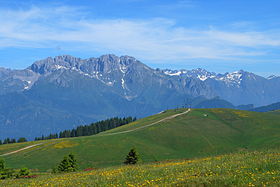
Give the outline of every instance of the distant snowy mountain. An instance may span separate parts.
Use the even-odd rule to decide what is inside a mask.
[[[270,80],[275,79],[280,79],[280,76],[279,76],[272,75],[267,78],[268,79]]]
[[[280,99],[278,92],[280,91],[280,77],[275,76],[271,76],[267,78],[262,77],[246,71],[241,70],[230,73],[221,74],[217,74],[213,72],[209,72],[203,69],[198,68],[193,70],[167,70],[169,69],[162,70],[164,74],[174,77],[174,76],[181,77],[187,77],[195,79],[198,79],[206,84],[215,93],[211,93],[231,102],[236,105],[251,104],[258,106],[279,101]]]
[[[186,70],[167,70],[153,69],[134,58],[129,56],[104,55],[98,58],[82,59],[67,55],[35,61],[31,66],[23,70],[13,70],[0,68],[0,137],[12,136],[21,136],[32,137],[73,127],[80,124],[87,123],[113,116],[129,116],[144,117],[166,109],[185,106],[200,107],[226,107],[231,108],[238,105],[245,107],[249,104],[253,104],[257,106],[270,104],[280,101],[280,78],[275,76],[266,78],[242,70],[230,73],[219,74],[202,69]]]
[[[206,71],[206,70],[199,68],[198,69],[188,70],[169,70],[167,69],[163,70],[163,73],[170,76],[184,76],[194,78],[201,79],[199,80],[204,81],[209,78],[213,78],[216,77],[216,73]]]
[[[163,73],[170,76],[184,76],[192,78],[196,78],[202,81],[207,81],[205,80],[210,79],[223,82],[229,85],[235,85],[237,86],[241,84],[242,80],[242,76],[247,73],[249,73],[242,70],[230,73],[221,74],[217,74],[213,72],[208,72],[208,71],[204,69],[198,68],[199,69],[187,70],[169,70],[167,69],[163,70]]]

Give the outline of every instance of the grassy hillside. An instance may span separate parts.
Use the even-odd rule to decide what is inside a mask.
[[[11,155],[4,156],[8,166],[17,168],[24,167],[46,171],[54,166],[61,160],[63,156],[71,152],[76,155],[81,169],[92,167],[106,167],[122,164],[125,156],[132,147],[136,148],[140,154],[142,162],[162,161],[168,159],[189,159],[199,157],[204,157],[223,154],[241,150],[261,150],[269,148],[276,149],[280,148],[280,117],[279,113],[260,113],[227,109],[194,109],[190,112],[172,119],[165,120],[152,126],[146,127],[148,125],[171,116],[186,111],[186,109],[180,109],[176,110],[170,110],[163,113],[145,118],[124,126],[92,136],[44,141],[0,146],[1,153],[6,153],[31,144],[44,143],[40,145]]]
[[[112,167],[104,169],[94,169],[90,171],[73,173],[39,176],[33,179],[5,180],[0,181],[0,186],[28,186],[32,187],[43,186],[65,186],[69,187],[73,186],[159,186],[231,186],[277,186],[280,182],[280,162],[279,160],[280,152],[267,151],[265,152],[243,152],[221,156],[201,158],[201,159],[171,161],[146,164],[131,166],[124,166]]]

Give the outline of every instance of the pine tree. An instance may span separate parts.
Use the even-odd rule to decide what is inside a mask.
[[[72,171],[77,171],[78,168],[77,161],[75,158],[76,157],[72,154],[69,154],[68,158],[69,157],[70,168],[68,168]]]
[[[27,139],[23,137],[19,138],[17,142],[19,143],[23,142],[27,142]]]
[[[58,171],[61,172],[67,172],[69,167],[70,167],[70,165],[68,157],[65,156],[64,158],[58,166]]]
[[[7,137],[5,140],[4,138],[3,144],[8,144],[10,141],[9,137],[8,139]]]
[[[136,164],[138,162],[139,158],[138,154],[134,148],[130,150],[130,151],[126,157],[125,162],[124,160],[124,164]]]
[[[72,172],[77,171],[78,167],[77,165],[77,161],[74,156],[73,154],[69,154],[69,155],[64,157],[64,158],[58,166],[57,170],[60,172]]]

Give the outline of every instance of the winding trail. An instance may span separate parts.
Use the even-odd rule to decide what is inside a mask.
[[[133,129],[119,132],[111,133],[96,135],[97,136],[109,136],[113,135],[122,134],[133,132],[138,130],[153,126],[157,124],[177,117],[188,113],[191,111],[190,107],[187,111],[177,114],[175,114],[171,116],[169,116],[160,120],[147,125],[143,126]],[[31,148],[44,144],[47,144],[45,143],[39,143],[37,144],[31,145],[17,150],[15,151],[10,152],[0,155],[1,156],[6,156],[14,154]]]
[[[132,132],[145,128],[156,125],[157,124],[165,121],[168,120],[172,119],[185,114],[189,113],[191,111],[190,107],[187,111],[177,114],[175,114],[171,116],[169,116],[153,123],[143,126],[133,129],[119,132],[112,133],[102,134],[97,136],[107,136],[119,134],[123,134]]]
[[[32,145],[19,149],[15,151],[10,152],[0,155],[1,156],[5,156],[17,153],[24,150],[30,149],[30,148],[38,146],[43,144],[45,143],[38,143],[40,144],[36,144]]]

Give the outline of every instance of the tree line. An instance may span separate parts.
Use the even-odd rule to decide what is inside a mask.
[[[47,136],[36,137],[34,141],[51,139],[64,138],[72,137],[87,136],[97,134],[101,132],[115,128],[132,122],[136,120],[136,118],[129,117],[121,118],[115,117],[105,120],[104,120],[90,124],[91,125],[82,125],[72,129],[73,130],[65,130],[58,133],[50,134]]]
[[[63,138],[73,137],[86,136],[97,134],[101,132],[115,128],[132,122],[136,120],[136,118],[131,117],[127,117],[121,118],[116,117],[96,122],[89,125],[82,125],[72,129],[73,130],[65,130],[58,133],[56,133],[50,134],[46,136],[42,135],[41,137],[35,137],[35,141],[52,139]],[[22,137],[18,139],[17,140],[13,138],[7,138],[2,141],[1,139],[0,141],[0,145],[4,144],[8,144],[25,142],[29,141],[26,138]]]
[[[7,138],[2,141],[1,139],[0,141],[0,145],[4,144],[19,143],[23,142],[27,142],[27,139],[23,137],[22,137],[17,140],[13,138]]]

